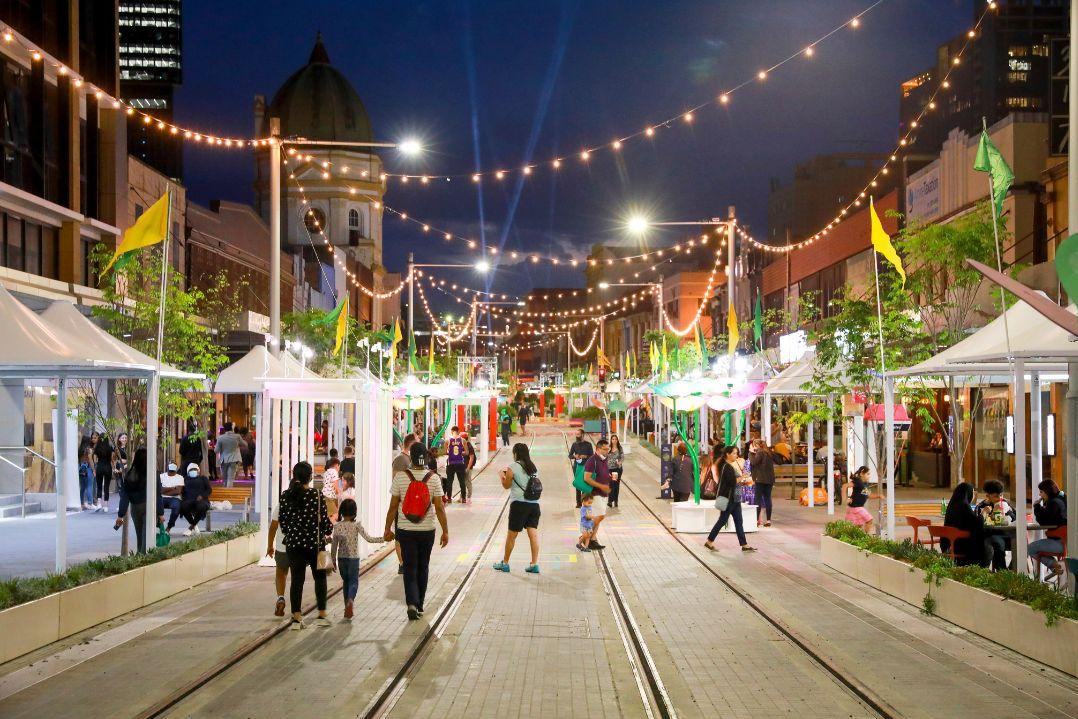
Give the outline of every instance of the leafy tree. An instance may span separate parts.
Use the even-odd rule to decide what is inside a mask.
[[[206,375],[211,381],[228,362],[226,352],[217,340],[237,325],[241,306],[238,300],[246,285],[230,281],[222,271],[212,276],[207,289],[185,288],[183,275],[169,270],[165,294],[162,362],[182,370]],[[142,251],[137,259],[103,278],[101,285],[104,303],[93,308],[93,315],[101,320],[109,333],[151,357],[156,357],[161,283],[162,252],[152,248]],[[147,381],[126,379],[115,381],[111,407],[106,399],[108,383],[81,381],[77,386],[76,407],[113,437],[127,432],[132,449],[145,443]],[[201,381],[163,379],[160,384],[159,409],[161,416],[184,421],[204,416],[213,403],[212,397],[204,392]],[[91,265],[98,273],[106,266],[113,253],[113,247],[100,243],[91,250]],[[167,446],[168,437],[161,436],[162,447]]]
[[[818,330],[812,333],[816,348],[815,373],[807,385],[814,395],[839,397],[856,393],[864,394],[870,404],[882,404],[884,384],[881,368],[891,370],[927,359],[933,353],[931,338],[924,328],[911,294],[901,286],[895,273],[887,270],[880,272],[881,290],[882,342],[874,284],[862,295],[855,295],[850,286],[832,304],[834,314],[822,322]],[[895,383],[895,403],[906,397],[908,407],[927,423],[933,421],[924,404],[931,395],[918,383],[903,381]],[[841,422],[841,408],[838,402],[832,408],[823,403],[805,412],[794,413],[790,418],[797,427],[812,421],[826,420],[829,415]],[[885,475],[885,430],[883,421],[874,424],[875,455],[868,458],[880,479]]]

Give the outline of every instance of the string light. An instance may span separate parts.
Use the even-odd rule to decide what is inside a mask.
[[[967,34],[965,41],[953,58],[946,73],[928,99],[927,103],[910,123],[909,129],[899,139],[895,148],[859,193],[836,213],[835,217],[808,237],[800,241],[786,245],[776,245],[760,242],[738,228],[739,235],[755,247],[766,252],[777,253],[787,253],[812,244],[824,238],[851,213],[865,204],[882,177],[889,174],[890,166],[898,162],[901,156],[901,151],[915,140],[916,131],[927,114],[936,110],[938,106],[937,99],[940,92],[950,88],[949,76],[959,64],[961,58],[970,48],[981,26],[989,12],[995,9],[994,3],[989,3],[972,28]],[[857,28],[852,19],[848,24]],[[855,20],[865,13],[860,13]]]
[[[571,333],[567,333],[567,337],[570,348],[574,355],[579,357],[583,357],[589,354],[597,339],[599,334],[599,328],[597,325],[586,347],[582,350],[578,350],[573,342]]]

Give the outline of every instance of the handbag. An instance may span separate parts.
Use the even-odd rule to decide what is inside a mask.
[[[155,541],[156,547],[164,547],[169,545],[171,541],[171,538],[163,523],[159,522]]]
[[[584,480],[584,463],[576,463],[574,466],[574,478],[572,482],[572,485],[575,489],[583,494],[590,494],[594,488]]]
[[[328,572],[332,572],[334,568],[330,552],[325,549],[324,542],[317,554],[316,561],[316,569]],[[323,543],[324,541],[324,536],[321,532],[322,494],[318,491],[318,500],[319,504],[318,515],[318,536]]]
[[[705,499],[714,499],[717,497],[718,481],[715,477],[711,467],[710,466],[701,485],[701,497]]]
[[[725,496],[719,496],[715,497],[715,502],[714,506],[721,512],[725,512],[729,505],[729,498]]]

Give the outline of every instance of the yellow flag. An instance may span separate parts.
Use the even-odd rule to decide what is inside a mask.
[[[430,339],[428,369],[428,381],[433,380],[434,370],[435,341],[433,332],[432,331]]]
[[[870,212],[871,242],[876,252],[881,255],[893,265],[901,277],[903,288],[906,281],[906,274],[901,259],[884,229],[870,197]]]
[[[344,342],[347,332],[347,325],[349,310],[349,298],[345,295],[342,308],[338,315],[336,326],[336,330],[335,345],[333,353],[335,355],[339,354]]]
[[[736,310],[732,301],[729,303],[729,310],[727,319],[728,339],[728,355],[732,356],[735,352],[739,341],[739,331]]]
[[[604,366],[612,369],[612,365],[602,348],[596,345],[597,353],[597,362],[600,367]]]
[[[171,193],[167,192],[138,218],[125,232],[122,240],[108,264],[100,274],[104,275],[109,271],[121,256],[136,250],[162,242],[167,237],[169,220],[170,198]]]
[[[403,338],[399,317],[395,320],[394,333],[391,345],[391,363],[395,362],[397,355],[397,345]]]

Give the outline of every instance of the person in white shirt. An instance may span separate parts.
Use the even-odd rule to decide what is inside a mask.
[[[184,484],[183,478],[178,472],[176,463],[168,463],[166,472],[160,475],[162,500],[161,514],[166,508],[171,511],[166,527],[167,532],[172,530],[180,514],[181,506],[181,497]]]

